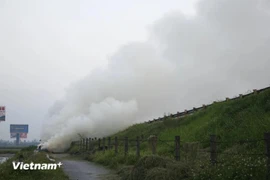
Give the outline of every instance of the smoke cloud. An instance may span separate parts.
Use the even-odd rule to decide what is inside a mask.
[[[214,101],[243,93],[248,89],[261,88],[269,85],[270,70],[266,67],[270,67],[270,9],[269,2],[256,0],[204,0],[197,3],[197,16],[187,17],[178,12],[171,12],[152,24],[149,33],[149,39],[145,42],[132,42],[120,48],[113,56],[108,59],[108,67],[104,69],[97,69],[83,79],[72,84],[67,90],[65,98],[55,103],[49,111],[42,133],[42,138],[45,142],[45,147],[57,150],[64,150],[69,147],[71,141],[80,139],[78,134],[90,137],[101,137],[112,134],[137,122],[141,122],[161,116],[165,113],[173,113]]]

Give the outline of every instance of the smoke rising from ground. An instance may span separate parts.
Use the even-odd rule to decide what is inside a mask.
[[[149,40],[145,42],[134,42],[121,47],[108,61],[109,63],[107,69],[98,69],[80,81],[72,84],[67,91],[64,99],[57,102],[50,110],[42,134],[42,139],[46,141],[45,146],[51,149],[63,150],[67,148],[72,140],[79,140],[78,133],[89,137],[101,137],[112,134],[137,122],[141,122],[163,115],[164,113],[180,111],[230,96],[237,95],[253,88],[261,88],[269,85],[270,70],[266,67],[270,67],[270,7],[268,1],[250,0],[203,0],[197,4],[197,15],[193,17],[186,17],[179,12],[173,12],[156,21],[150,28]]]

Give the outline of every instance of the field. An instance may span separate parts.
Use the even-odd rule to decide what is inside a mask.
[[[12,149],[8,148],[2,149],[1,147],[0,152],[0,154],[13,154],[18,152],[19,150],[20,152],[20,149],[10,148]]]

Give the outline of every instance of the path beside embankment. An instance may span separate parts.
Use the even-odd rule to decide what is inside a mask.
[[[50,154],[51,157],[55,158],[59,161],[63,163],[63,169],[65,173],[69,176],[70,180],[108,180],[115,180],[119,179],[119,178],[114,171],[108,169],[102,166],[85,160],[72,158],[72,157],[67,154]]]

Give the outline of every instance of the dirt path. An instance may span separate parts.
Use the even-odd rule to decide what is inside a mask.
[[[51,157],[55,158],[59,161],[63,163],[63,169],[65,173],[69,176],[70,180],[117,180],[120,178],[113,171],[108,169],[104,167],[88,161],[77,159],[71,159],[69,155],[65,154],[50,154]]]

